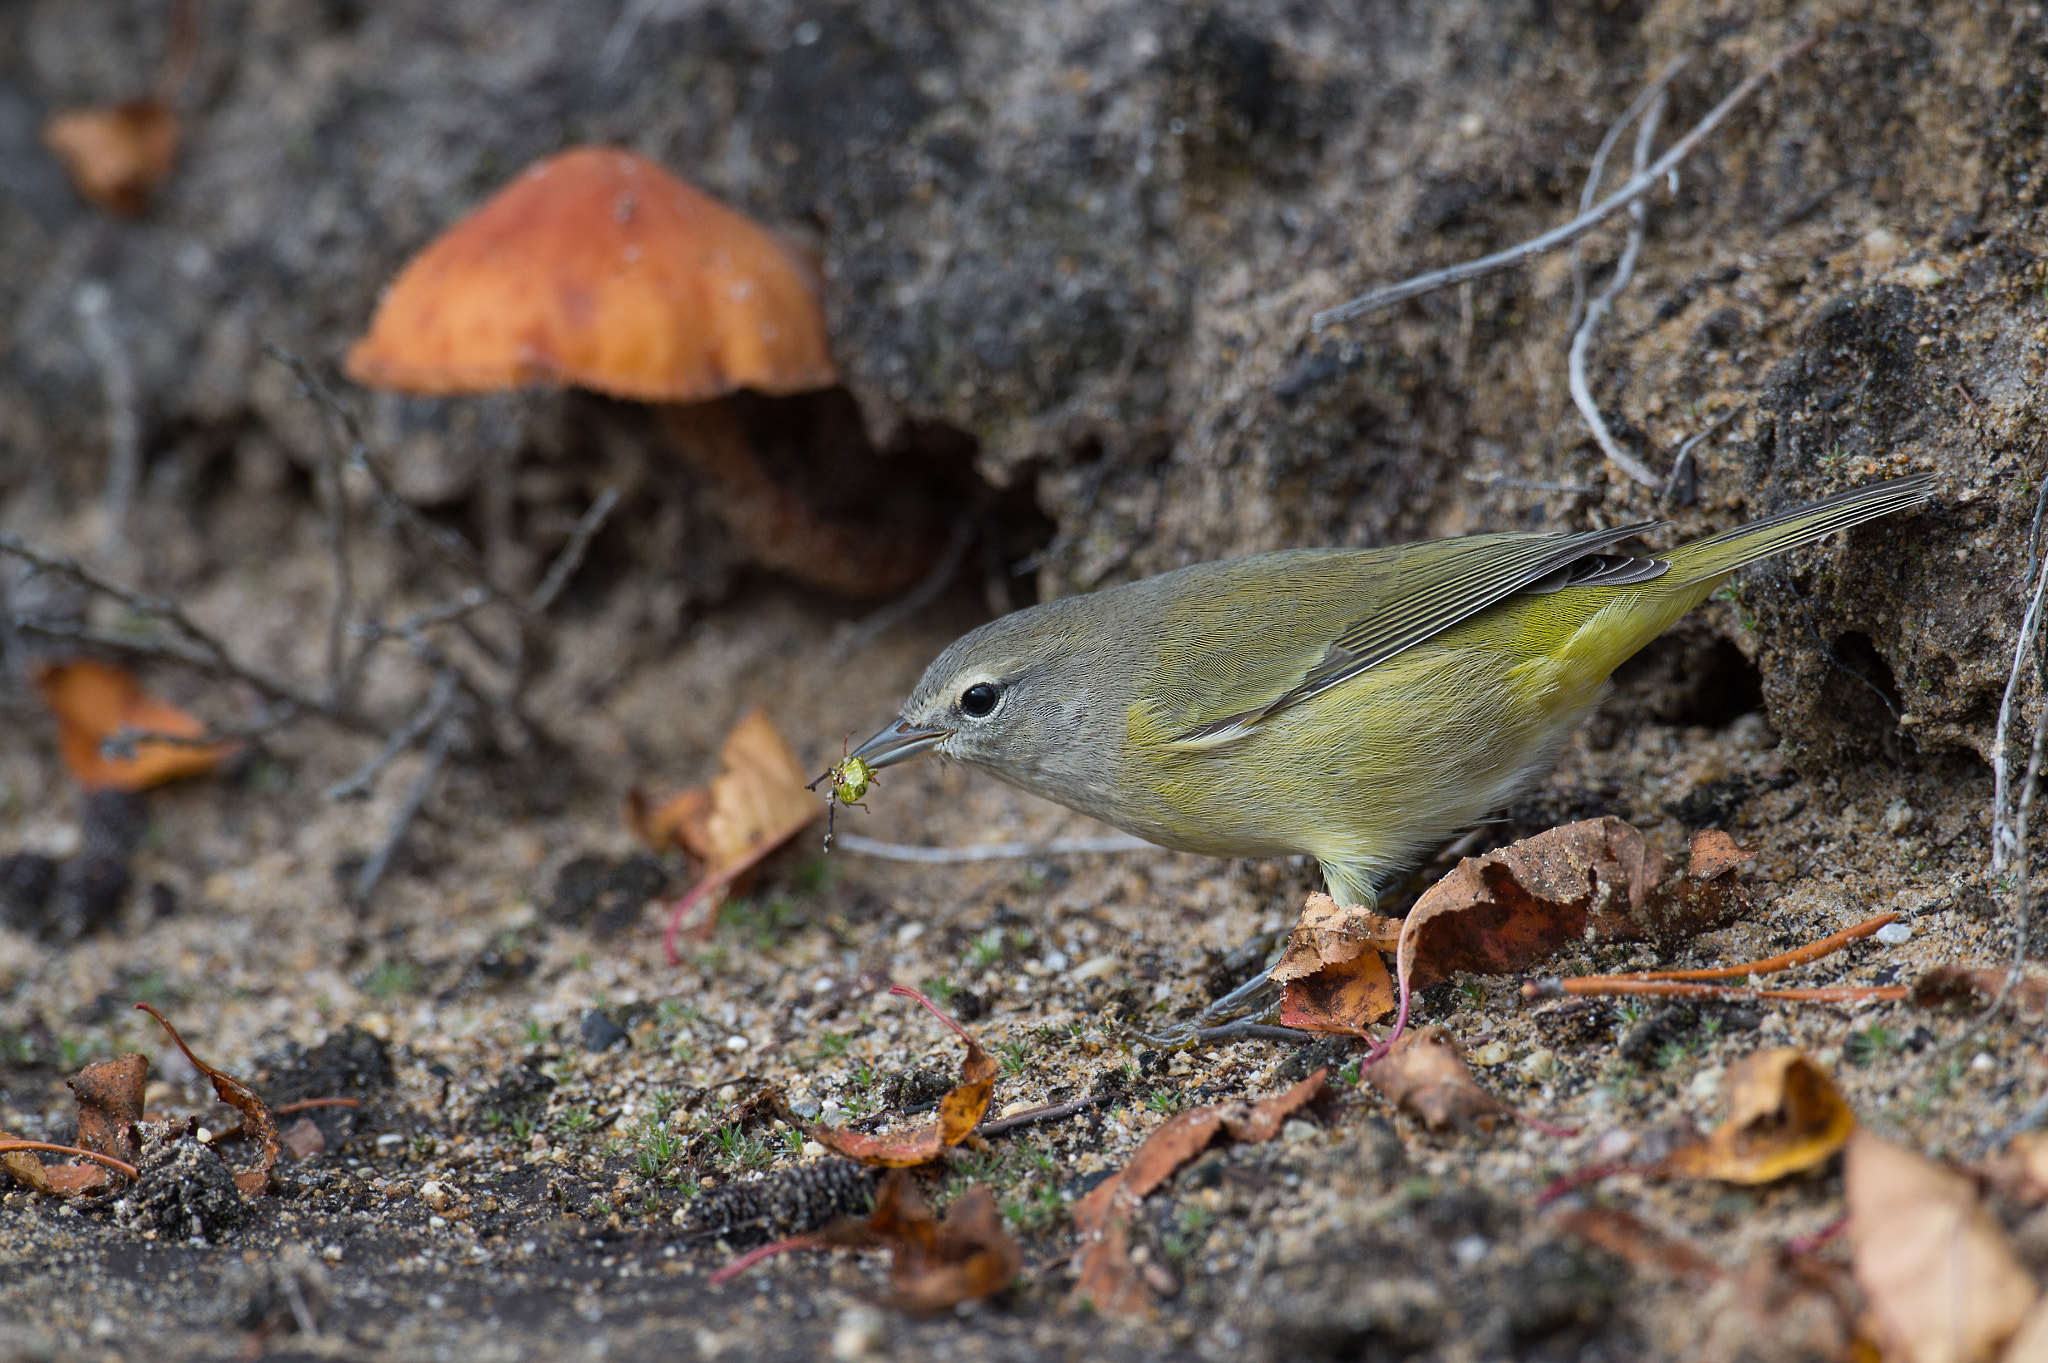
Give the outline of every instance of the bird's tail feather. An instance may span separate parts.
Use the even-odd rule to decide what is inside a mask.
[[[1721,534],[1671,551],[1672,587],[1721,577],[1744,566],[1875,518],[1923,505],[1932,495],[1932,475],[1918,474],[1849,489],[1820,500],[1772,515]]]

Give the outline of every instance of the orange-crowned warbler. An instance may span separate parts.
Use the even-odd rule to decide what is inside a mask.
[[[1931,478],[1921,475],[1866,485],[1649,558],[1611,551],[1655,522],[1585,532],[1487,534],[1381,549],[1288,550],[1198,565],[1012,613],[963,635],[929,666],[898,718],[851,754],[873,771],[929,751],[953,758],[1165,847],[1223,856],[1313,855],[1338,902],[1368,905],[1423,851],[1510,801],[1544,775],[1572,729],[1605,697],[1612,671],[1747,564],[1929,499]]]

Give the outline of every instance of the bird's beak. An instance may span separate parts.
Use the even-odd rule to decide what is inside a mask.
[[[953,730],[937,726],[914,724],[904,720],[898,720],[884,728],[851,754],[851,758],[863,761],[870,767],[877,769],[893,765],[931,750],[952,734]]]

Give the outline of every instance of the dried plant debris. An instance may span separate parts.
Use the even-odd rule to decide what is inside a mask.
[[[1381,953],[1394,951],[1399,941],[1401,921],[1375,915],[1357,905],[1339,907],[1329,895],[1319,893],[1311,895],[1270,978],[1282,986],[1280,1024],[1301,1029],[1355,1034],[1395,1009],[1393,982]]]
[[[876,1168],[846,1159],[823,1159],[754,1182],[736,1183],[704,1193],[688,1205],[679,1224],[684,1240],[714,1239],[736,1249],[747,1249],[769,1241],[809,1234],[841,1217],[864,1217],[873,1209],[880,1173]]]
[[[883,1303],[916,1314],[936,1313],[999,1293],[1015,1280],[1023,1262],[1020,1248],[1002,1227],[992,1192],[984,1185],[970,1183],[952,1203],[943,1222],[932,1217],[912,1175],[902,1169],[891,1170],[874,1194],[874,1211],[862,1220],[843,1216],[816,1233],[784,1239],[738,1259],[712,1276],[713,1284],[727,1282],[764,1260],[800,1248],[889,1249],[891,1291]]]
[[[673,942],[695,911],[691,935],[704,938],[716,921],[716,910],[732,884],[825,811],[809,790],[792,750],[763,710],[755,709],[730,732],[721,750],[721,772],[707,787],[690,790],[657,805],[636,789],[628,799],[627,818],[636,833],[653,848],[679,847],[702,864],[702,877],[673,908],[665,942],[671,964],[676,960]]]
[[[1914,983],[1908,996],[1912,1004],[1926,1008],[1957,1005],[1987,1007],[2004,993],[2007,1008],[2017,1017],[2036,1021],[2048,1016],[2048,968],[2035,961],[2016,967],[1968,967],[1953,965],[1938,966],[1922,974]],[[2008,975],[2013,977],[2008,990]]]
[[[1854,1273],[1868,1298],[1873,1331],[1886,1359],[1912,1363],[1981,1363],[2003,1357],[2019,1363],[2018,1352],[2000,1352],[2018,1331],[2041,1292],[2030,1275],[2020,1266],[2000,1224],[1981,1203],[1972,1179],[1869,1132],[1859,1132],[1848,1146],[1844,1178]]]
[[[76,1097],[78,1109],[78,1147],[136,1164],[141,1150],[138,1124],[142,1121],[149,1062],[144,1055],[132,1054],[87,1066],[66,1083]]]
[[[1456,1040],[1442,1027],[1430,1026],[1402,1033],[1384,1057],[1361,1068],[1360,1077],[1432,1130],[1480,1128],[1489,1132],[1508,1111],[1498,1099],[1479,1086],[1473,1077]]]
[[[1089,1192],[1074,1208],[1072,1216],[1081,1255],[1072,1297],[1099,1312],[1115,1315],[1149,1315],[1155,1308],[1155,1291],[1131,1258],[1130,1227],[1144,1198],[1222,1135],[1236,1142],[1255,1143],[1273,1140],[1286,1120],[1323,1092],[1327,1071],[1319,1070],[1280,1094],[1259,1101],[1207,1105],[1178,1113],[1154,1131],[1122,1169]]]
[[[1635,1270],[1704,1283],[1720,1279],[1722,1270],[1688,1241],[1663,1234],[1626,1211],[1604,1207],[1576,1208],[1558,1216],[1554,1224],[1562,1232],[1576,1236],[1624,1260]]]
[[[181,135],[180,121],[175,111],[155,97],[142,97],[111,106],[71,109],[53,116],[43,128],[43,142],[64,166],[79,194],[96,206],[117,216],[132,217],[142,214],[157,189],[167,180],[173,167]]]
[[[193,1066],[208,1078],[220,1099],[241,1113],[245,1135],[259,1144],[259,1158],[255,1168],[234,1173],[235,1184],[249,1197],[261,1196],[271,1188],[273,1172],[281,1155],[280,1138],[275,1118],[261,1097],[245,1083],[199,1060],[169,1021],[151,1005],[139,1002],[135,1007],[155,1017]]]
[[[145,691],[133,674],[118,666],[89,659],[39,666],[35,680],[58,725],[60,754],[73,778],[83,790],[137,791],[182,778],[207,774],[238,749],[235,744],[195,742],[207,733],[206,725],[187,712]]]
[[[913,998],[962,1039],[968,1049],[961,1063],[958,1083],[940,1098],[938,1120],[904,1131],[877,1136],[820,1123],[811,1127],[810,1136],[831,1150],[864,1163],[888,1167],[909,1167],[929,1161],[946,1148],[968,1141],[988,1108],[999,1067],[967,1029],[942,1011],[920,992],[898,984],[889,993]]]
[[[1701,1298],[1700,1314],[1707,1319],[1706,1329],[1693,1355],[1704,1363],[1791,1363],[1795,1360],[1842,1360],[1846,1363],[1864,1363],[1873,1353],[1856,1328],[1863,1313],[1863,1296],[1845,1265],[1813,1255],[1770,1249],[1757,1252],[1736,1269],[1718,1277]]]
[[[1795,1048],[1774,1048],[1754,1053],[1731,1067],[1726,1075],[1727,1116],[1719,1127],[1701,1142],[1675,1150],[1665,1163],[1671,1173],[1741,1184],[1766,1183],[1820,1166],[1841,1150],[1856,1128],[1855,1117],[1826,1072]]]

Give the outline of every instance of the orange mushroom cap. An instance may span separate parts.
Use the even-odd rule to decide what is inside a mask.
[[[426,395],[494,392],[530,384],[574,384],[619,397],[649,401],[698,402],[744,387],[780,395],[829,386],[838,380],[829,355],[824,318],[805,265],[765,229],[644,159],[617,148],[585,146],[537,163],[413,259],[384,294],[367,335],[350,350],[345,370],[359,384]]]

